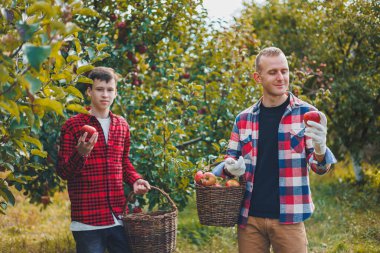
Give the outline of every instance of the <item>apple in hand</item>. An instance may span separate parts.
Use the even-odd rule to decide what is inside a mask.
[[[225,185],[228,187],[240,186],[240,184],[237,180],[233,179],[231,179],[227,181]]]
[[[201,180],[203,186],[211,186],[216,184],[216,177],[213,173],[209,172],[205,172],[207,173],[204,173],[203,178]]]
[[[202,181],[201,181],[204,175],[202,171],[198,171],[195,175],[194,177],[194,181],[198,184],[201,185],[202,183]]]
[[[310,111],[304,114],[304,118],[303,118],[306,125],[309,126],[307,123],[309,121],[313,121],[319,123],[320,123],[321,118],[318,112],[319,111]]]
[[[86,141],[88,141],[95,132],[96,134],[97,130],[93,127],[88,125],[84,125],[81,129],[80,131],[82,136],[86,131],[87,133]]]

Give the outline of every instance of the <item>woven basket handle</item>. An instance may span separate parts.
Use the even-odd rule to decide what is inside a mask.
[[[158,191],[166,197],[166,198],[169,202],[173,210],[173,211],[177,211],[177,208],[174,202],[166,192],[157,187],[153,186],[150,188]],[[133,199],[135,198],[135,194],[132,190],[128,195],[127,197],[127,201],[125,202],[124,209],[124,214],[126,214],[126,210],[128,203],[129,202]]]

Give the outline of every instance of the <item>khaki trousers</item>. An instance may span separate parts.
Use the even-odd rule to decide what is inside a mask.
[[[247,226],[244,228],[238,228],[238,239],[239,253],[269,253],[271,245],[274,253],[307,253],[307,240],[305,227],[303,222],[294,224],[280,224],[278,219],[261,218],[249,216]]]

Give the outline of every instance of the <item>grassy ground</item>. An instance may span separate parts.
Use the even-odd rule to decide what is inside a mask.
[[[352,184],[351,168],[340,165],[332,173],[323,176],[311,175],[313,198],[316,206],[316,210],[311,219],[306,222],[309,244],[309,252],[322,253],[337,253],[341,252],[356,253],[380,253],[380,198],[379,189],[374,189],[364,185],[359,186]],[[0,252],[9,253],[13,252],[21,253],[25,252],[34,253],[52,252],[56,253],[65,252],[69,253],[74,252],[74,244],[71,234],[68,230],[69,224],[69,203],[67,194],[59,193],[53,199],[53,204],[44,209],[39,206],[30,205],[22,195],[17,195],[17,205],[8,209],[6,216],[0,216]],[[179,216],[177,248],[176,253],[190,253],[194,252],[207,253],[232,253],[237,252],[236,237],[236,228],[220,228],[203,226],[199,224],[194,201],[192,201],[185,211],[181,212]]]

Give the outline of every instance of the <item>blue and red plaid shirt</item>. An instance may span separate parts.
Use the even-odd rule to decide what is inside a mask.
[[[98,120],[93,115],[79,114],[67,120],[61,129],[60,146],[58,157],[58,161],[57,172],[60,177],[67,180],[69,197],[71,202],[71,217],[73,221],[77,221],[86,224],[96,226],[102,226],[114,224],[112,213],[117,217],[122,214],[125,201],[123,182],[133,185],[134,182],[141,177],[136,171],[129,159],[130,137],[129,126],[125,119],[110,112],[111,121],[109,131],[108,142],[106,143],[102,128]],[[96,128],[98,134],[98,140],[90,154],[86,157],[79,154],[76,148],[80,134],[80,130],[83,125],[90,125]]]
[[[280,122],[278,132],[279,161],[279,177],[280,211],[279,221],[283,224],[291,224],[301,222],[310,217],[314,209],[311,194],[309,182],[309,171],[310,167],[316,174],[323,174],[329,171],[331,164],[336,163],[336,159],[328,147],[323,161],[319,163],[314,157],[314,150],[312,144],[311,138],[304,135],[305,126],[303,120],[303,116],[306,112],[316,110],[313,106],[297,98],[289,92],[290,102]],[[239,227],[246,227],[252,194],[258,149],[259,127],[259,118],[261,98],[257,103],[240,113],[237,117],[234,124],[229,143],[226,158],[231,157],[238,160],[239,156],[244,157],[246,167],[245,178],[247,182],[246,189],[239,219]]]

